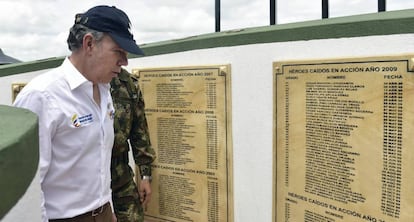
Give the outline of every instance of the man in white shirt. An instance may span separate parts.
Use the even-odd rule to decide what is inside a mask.
[[[110,171],[111,151],[114,139],[113,123],[114,111],[112,100],[109,91],[109,82],[120,73],[121,67],[128,64],[127,57],[128,53],[143,55],[129,30],[130,24],[128,16],[122,11],[114,7],[104,6],[96,6],[83,13],[76,16],[75,23],[70,30],[67,42],[72,54],[66,58],[61,66],[35,78],[20,92],[15,101],[15,106],[29,109],[37,114],[39,119],[39,142],[40,152],[39,169],[42,197],[42,221],[100,221],[104,222],[117,221],[111,206]]]

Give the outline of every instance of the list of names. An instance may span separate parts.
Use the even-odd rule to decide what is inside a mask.
[[[275,105],[275,165],[274,222],[328,221],[335,222],[355,222],[364,221],[387,222],[414,221],[414,215],[411,210],[414,203],[412,189],[414,182],[410,175],[414,165],[414,153],[411,149],[414,145],[414,78],[409,68],[411,57],[396,57],[349,59],[326,61],[315,61],[274,63]]]
[[[153,165],[152,199],[145,218],[150,221],[200,221],[217,222],[233,220],[232,209],[232,171],[228,161],[231,157],[231,135],[229,131],[231,123],[229,101],[230,75],[228,66],[216,66],[212,67],[192,67],[157,69],[136,70],[135,74],[139,77],[141,89],[144,97],[151,141],[157,155]]]

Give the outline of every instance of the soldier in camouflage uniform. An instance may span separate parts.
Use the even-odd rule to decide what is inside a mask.
[[[144,215],[143,211],[151,197],[151,189],[150,185],[151,179],[151,164],[155,157],[155,152],[151,146],[146,118],[144,111],[144,103],[143,98],[135,77],[128,73],[123,68],[118,77],[113,79],[111,83],[111,93],[113,100],[115,111],[114,125],[115,137],[112,154],[111,169],[112,183],[111,181],[112,196],[115,213],[119,222],[144,222]],[[139,169],[141,178],[139,188],[134,181],[134,175],[129,163],[128,153],[129,149],[129,142],[131,146],[134,160]]]

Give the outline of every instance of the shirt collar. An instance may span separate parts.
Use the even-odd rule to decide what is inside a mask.
[[[65,77],[69,85],[71,90],[75,89],[80,86],[86,83],[90,84],[92,87],[92,82],[91,82],[84,77],[76,68],[69,59],[70,58],[66,57],[61,67],[63,68],[65,75]],[[108,84],[98,84],[101,85],[106,89],[109,89],[110,85]]]
[[[76,68],[69,59],[67,56],[64,61],[62,65],[63,70],[65,74],[65,77],[69,85],[71,90],[72,90],[78,87],[86,82],[89,82]]]

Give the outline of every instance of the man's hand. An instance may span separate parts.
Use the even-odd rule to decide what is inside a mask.
[[[151,192],[151,185],[149,180],[147,179],[145,179],[140,181],[139,190],[140,200],[142,204],[144,210],[145,212],[147,208],[147,204],[150,202],[152,190]]]

